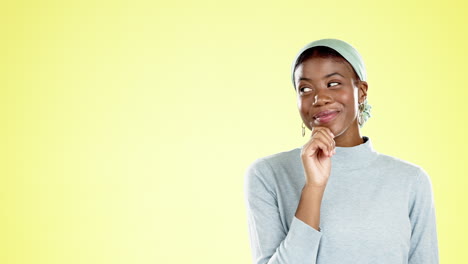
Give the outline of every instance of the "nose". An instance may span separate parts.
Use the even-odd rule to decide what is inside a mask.
[[[314,105],[322,105],[330,103],[333,100],[326,89],[318,89],[318,90],[314,98],[313,106]]]

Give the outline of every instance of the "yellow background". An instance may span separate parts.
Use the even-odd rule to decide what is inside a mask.
[[[466,124],[468,21],[464,1],[239,1],[56,1],[3,1],[0,8],[0,88],[1,141],[0,146],[0,263],[225,263],[251,263],[243,193],[244,170],[256,158],[301,146],[308,138],[301,138],[301,123],[290,78],[290,66],[297,51],[310,41],[327,37],[347,40],[361,52],[368,70],[368,100],[372,107],[372,116],[362,130],[362,134],[371,137],[377,151],[421,165],[431,175],[436,205],[441,263],[467,263],[466,241],[468,216],[466,210],[467,193]]]

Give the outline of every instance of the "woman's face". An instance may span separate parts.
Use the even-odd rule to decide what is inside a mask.
[[[355,85],[355,74],[348,62],[340,58],[330,58],[310,57],[298,66],[295,72],[295,81],[297,93],[297,100],[299,112],[304,123],[311,131],[313,127],[322,126],[328,127],[334,134],[338,145],[338,139],[342,142],[350,142],[361,139],[357,120],[358,108],[358,104],[364,101],[367,91],[367,82],[361,81]],[[324,111],[328,112],[320,113]]]

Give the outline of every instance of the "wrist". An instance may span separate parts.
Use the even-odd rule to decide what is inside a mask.
[[[306,182],[302,189],[304,192],[304,190],[317,192],[321,192],[323,193],[326,187],[326,183],[322,185],[313,184],[307,183]]]

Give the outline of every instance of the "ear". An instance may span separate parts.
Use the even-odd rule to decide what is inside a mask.
[[[367,97],[367,95],[368,85],[366,81],[359,81],[358,88],[358,103],[362,103]]]

